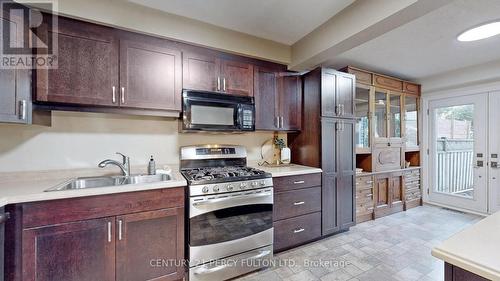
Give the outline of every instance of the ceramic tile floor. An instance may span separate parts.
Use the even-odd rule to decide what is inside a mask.
[[[311,281],[316,280],[327,281],[336,280],[369,281],[390,281],[395,280],[410,281],[415,280],[434,281],[443,280],[444,274],[444,266],[442,261],[431,256],[431,248],[455,233],[481,219],[480,217],[426,205],[372,221],[362,223],[353,227],[347,232],[284,252],[276,255],[274,260],[277,265],[237,279],[239,281],[279,281],[283,280],[300,281]]]

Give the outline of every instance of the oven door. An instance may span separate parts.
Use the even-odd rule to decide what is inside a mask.
[[[228,193],[224,194],[195,197],[190,198],[189,213],[189,233],[190,267],[213,260],[271,245],[273,241],[273,189],[269,187],[252,191]]]

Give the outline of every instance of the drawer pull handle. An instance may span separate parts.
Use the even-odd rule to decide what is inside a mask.
[[[374,195],[372,194],[367,194],[366,197],[372,197]]]
[[[303,180],[299,180],[301,181],[294,181],[294,184],[303,184],[306,182]]]
[[[306,202],[302,201],[298,201],[300,202],[294,202],[293,205],[295,206],[302,205]]]
[[[372,184],[374,182],[370,180],[371,181],[366,181],[366,184]]]
[[[306,229],[303,228],[299,228],[301,229],[296,229],[292,232],[296,233],[299,233],[304,231]]]

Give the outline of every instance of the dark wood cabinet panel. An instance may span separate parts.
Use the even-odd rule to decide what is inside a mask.
[[[258,67],[254,67],[254,95],[256,116],[255,117],[255,126],[256,130],[278,130],[278,119],[277,121],[278,113],[278,88],[277,75],[275,70]]]
[[[340,73],[341,74],[337,74],[337,89],[336,94],[337,104],[340,108],[340,117],[344,117],[351,118],[355,117],[354,100],[355,94],[356,80],[353,75]]]
[[[29,122],[30,116],[31,86],[31,70],[13,69],[0,69],[0,122],[19,123],[25,124]],[[15,17],[12,15],[7,15],[5,11],[1,11],[0,14],[0,26],[5,27],[12,26],[12,30],[17,30],[19,34],[10,37],[10,44],[18,42],[22,35],[22,28],[17,28],[17,24],[23,22],[22,19]]]
[[[321,187],[315,187],[276,193],[274,197],[274,208],[273,206],[274,213],[273,218],[275,221],[288,218],[321,211]]]
[[[321,166],[324,174],[331,175],[335,175],[337,172],[337,163],[335,154],[337,149],[337,120],[329,118],[323,118],[321,121],[321,134],[322,140],[321,145],[321,156],[322,162]]]
[[[338,183],[337,187],[338,197],[338,218],[339,226],[341,230],[347,229],[355,224],[355,216],[356,212],[355,203],[355,198],[356,194],[354,186],[355,186],[355,175],[353,172],[351,175],[345,174],[338,177]]]
[[[288,130],[292,131],[301,129],[302,105],[302,80],[300,76],[281,76],[280,79],[279,98],[280,108],[279,112],[282,119],[281,130]]]
[[[381,217],[398,212],[402,211],[404,206],[404,188],[402,178],[402,174],[398,172],[398,173],[383,174],[375,176],[374,197],[374,217],[377,218]]]
[[[448,263],[445,263],[444,268],[445,266],[444,275],[444,281],[488,281],[491,279],[488,279],[461,268]]]
[[[322,236],[332,234],[340,230],[337,208],[338,210],[337,183],[337,176],[331,175],[323,174],[322,189]]]
[[[324,117],[336,117],[338,113],[337,100],[336,101],[337,95],[336,93],[337,89],[337,81],[336,77],[337,77],[336,71],[327,69],[322,69],[321,86],[321,115]]]
[[[402,178],[400,175],[392,175],[390,179],[390,185],[391,199],[390,204],[391,202],[391,208],[398,207],[402,207],[404,199],[404,188]]]
[[[183,62],[182,66],[183,70],[183,88],[186,89],[213,91],[221,91],[220,70],[220,59],[213,55],[207,55],[188,52],[182,52]]]
[[[222,91],[229,94],[248,96],[254,96],[254,66],[251,64],[237,61],[227,60],[221,60],[221,67]]]
[[[110,281],[115,280],[115,237],[110,233],[114,233],[114,217],[46,226],[38,228],[24,229],[23,234],[23,280],[51,281],[56,280],[92,281],[97,280]]]
[[[321,237],[321,213],[318,212],[310,214],[278,221],[274,223],[274,247],[275,251],[278,251],[290,248],[316,239]]]
[[[38,102],[51,102],[68,104],[108,106],[118,106],[118,100],[113,98],[113,87],[118,88],[118,77],[119,45],[114,29],[60,17],[57,30],[48,30],[49,33],[57,33],[58,39],[58,69],[36,69],[36,86],[35,97]]]
[[[182,74],[181,51],[162,47],[160,44],[156,45],[127,40],[120,40],[120,97],[119,102],[121,106],[146,109],[171,110],[181,110]]]
[[[116,278],[121,281],[134,280],[178,280],[183,278],[183,267],[172,261],[178,261],[183,259],[184,238],[183,234],[184,222],[184,208],[174,208],[119,216],[116,218],[118,231],[118,235],[116,247]],[[151,266],[151,260],[165,262],[160,266]]]

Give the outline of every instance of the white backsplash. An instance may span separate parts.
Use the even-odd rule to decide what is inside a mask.
[[[119,156],[113,153],[121,152],[131,157],[131,165],[147,165],[150,155],[154,156],[157,163],[167,163],[178,164],[179,158],[179,148],[186,145],[203,144],[236,144],[246,146],[249,160],[260,160],[260,148],[262,143],[273,136],[272,132],[257,132],[238,134],[178,133],[178,121],[174,119],[91,113],[63,112],[52,112],[52,127],[0,124],[0,172],[28,171],[62,169],[88,168],[95,167],[101,160],[111,158],[119,160]]]

